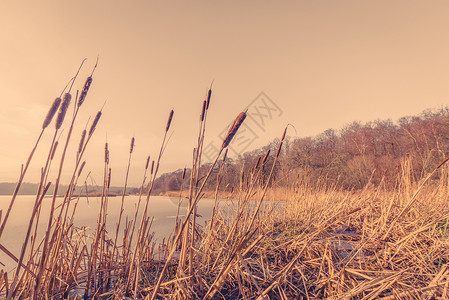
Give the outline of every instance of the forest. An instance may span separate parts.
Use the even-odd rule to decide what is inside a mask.
[[[359,190],[370,184],[377,186],[382,183],[389,189],[394,189],[397,183],[398,173],[402,172],[406,161],[410,162],[412,181],[418,181],[431,171],[449,154],[449,107],[436,109],[428,109],[418,115],[401,117],[396,123],[391,120],[380,120],[364,123],[355,121],[338,130],[329,129],[314,137],[286,138],[270,184],[274,187],[286,187],[301,182],[305,184],[321,181],[326,185],[351,190]],[[229,157],[225,160],[225,170],[221,176],[219,186],[220,191],[230,193],[243,189],[250,179],[251,171],[260,159],[264,157],[268,151],[275,152],[279,144],[279,139],[275,139],[269,144],[261,148],[245,153],[234,159]],[[158,192],[177,191],[189,185],[190,169],[180,169],[173,172],[163,174],[155,181],[154,190]],[[216,189],[218,167],[213,174],[214,178],[207,182],[206,189],[212,191]],[[266,179],[271,168],[273,156],[269,156],[260,180]],[[210,164],[204,164],[200,167],[204,173],[209,169]]]

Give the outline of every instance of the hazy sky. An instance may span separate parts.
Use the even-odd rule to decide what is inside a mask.
[[[247,125],[253,136],[250,150],[280,136],[287,122],[293,124],[297,131],[289,131],[292,137],[303,137],[317,134],[329,128],[339,129],[349,122],[391,118],[395,121],[401,116],[416,114],[427,108],[437,108],[448,103],[449,89],[449,1],[360,1],[315,0],[299,1],[4,1],[0,2],[0,102],[0,141],[0,181],[15,181],[40,131],[42,122],[50,105],[76,71],[83,58],[88,58],[74,87],[80,90],[99,53],[100,60],[89,95],[81,110],[64,172],[68,174],[81,131],[89,118],[94,115],[107,100],[103,116],[87,154],[87,166],[96,182],[101,183],[104,141],[109,141],[113,184],[121,185],[124,178],[130,140],[133,135],[136,139],[135,154],[132,159],[131,184],[136,185],[141,181],[146,155],[156,156],[170,109],[174,108],[173,133],[162,161],[162,172],[191,166],[192,150],[196,141],[200,109],[207,89],[214,79],[206,144],[219,145],[219,135],[244,107],[263,102],[275,108],[262,126],[256,126],[256,119],[248,119]],[[53,132],[53,128],[46,133],[25,181],[36,181]],[[60,140],[65,140],[66,127]],[[263,91],[263,99],[257,97]]]

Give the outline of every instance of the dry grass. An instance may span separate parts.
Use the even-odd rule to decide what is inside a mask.
[[[122,299],[126,297],[137,299],[375,299],[447,299],[449,280],[449,206],[449,169],[444,164],[419,182],[411,181],[410,160],[405,160],[398,170],[396,187],[393,191],[381,184],[375,187],[369,184],[361,191],[345,191],[335,186],[330,188],[323,178],[312,184],[304,180],[279,189],[271,178],[286,135],[284,131],[267,180],[261,181],[262,170],[266,169],[269,152],[259,158],[249,174],[241,174],[242,186],[232,194],[218,189],[222,175],[226,172],[226,148],[245,118],[245,113],[240,114],[230,129],[219,154],[206,174],[199,171],[211,93],[210,89],[201,107],[198,142],[196,147],[189,186],[177,194],[188,197],[186,217],[177,216],[173,236],[156,245],[151,228],[153,219],[149,213],[149,201],[174,114],[172,109],[164,129],[160,152],[148,171],[150,158],[146,160],[138,204],[133,215],[125,220],[122,215],[127,183],[126,174],[120,212],[115,231],[110,236],[106,230],[111,170],[108,157],[109,148],[105,147],[104,182],[96,228],[91,232],[74,226],[73,221],[77,206],[76,187],[85,163],[82,157],[100,119],[101,111],[97,114],[87,135],[85,130],[76,151],[77,162],[68,189],[59,207],[54,204],[60,178],[58,174],[49,217],[40,215],[42,200],[50,186],[47,177],[56,148],[55,138],[50,146],[48,159],[44,164],[40,185],[21,253],[10,253],[7,245],[0,244],[0,249],[18,263],[14,274],[8,274],[2,270],[0,276],[0,294],[9,299],[54,299],[79,297],[105,299]],[[207,193],[216,199],[212,217],[204,228],[197,225],[196,208],[204,195],[204,187],[212,172],[218,169],[217,188]],[[71,134],[78,110],[93,80],[90,75],[83,88],[82,101],[77,105],[69,130]],[[38,224],[44,218],[50,221],[42,240],[36,240]],[[28,160],[11,201],[11,210],[28,165]],[[65,143],[59,168],[60,173],[70,138],[70,133]],[[127,172],[130,168],[134,142],[132,137]],[[7,217],[3,220],[0,236],[7,221]],[[56,111],[53,104],[49,114],[54,115]],[[144,210],[141,219],[137,220],[140,210]],[[44,130],[50,121],[46,120]]]

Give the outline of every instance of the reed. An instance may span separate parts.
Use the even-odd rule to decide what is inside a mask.
[[[59,97],[57,97],[54,101],[48,112],[46,117],[44,120],[42,127],[42,129],[45,129],[51,122],[59,107],[61,102],[61,98]]]
[[[19,274],[22,267],[29,272],[29,274],[33,275],[33,279],[37,279],[27,266],[23,265],[23,261],[28,242],[36,214],[39,216],[40,210],[40,204],[50,185],[51,184],[46,184],[46,178],[48,174],[48,170],[50,163],[53,159],[58,142],[56,141],[57,129],[52,140],[46,164],[41,173],[41,179],[38,190],[36,194],[36,199],[33,211],[29,223],[24,243],[23,243],[20,255],[18,259],[14,256],[5,248],[3,248],[4,252],[13,258],[18,264],[14,274],[11,286],[8,290],[7,297],[9,299],[16,293],[15,288],[19,279]],[[37,142],[30,155],[24,169],[21,171],[21,175],[9,206],[3,223],[0,229],[0,235],[2,233],[9,215],[14,203],[23,179],[29,164],[39,141],[44,131],[51,122],[59,106],[61,110],[60,104],[62,100],[58,96],[53,103],[43,123],[42,130]],[[31,253],[34,245],[34,239],[32,240]],[[41,195],[42,189],[44,189],[42,197]],[[37,221],[36,223],[36,229],[37,227]],[[66,97],[69,101],[68,97]]]
[[[92,124],[89,131],[89,137],[92,136],[93,132],[94,132],[99,121],[101,117],[102,113],[100,110],[96,115]]]
[[[129,173],[131,162],[131,158],[134,148],[135,139],[136,138],[132,137],[130,147],[128,162],[125,178],[124,186],[122,194],[120,210],[115,234],[115,239],[113,244],[113,248],[111,257],[114,258],[115,252],[117,248],[117,241],[119,233],[121,222],[123,212],[123,208],[125,199]],[[146,166],[148,165],[147,163]]]
[[[32,150],[30,153],[25,165],[23,165],[21,170],[18,182],[15,189],[11,200],[7,210],[0,227],[0,238],[1,238],[11,211],[14,204],[16,198],[18,194],[24,178],[36,150],[43,134],[48,125],[47,123],[50,123],[60,103],[60,98],[55,98],[59,100],[55,100],[50,108],[49,112],[48,112],[43,124],[42,129]]]
[[[94,71],[95,71],[98,64],[99,56],[97,56],[96,64],[95,65],[92,71],[90,76],[88,76],[85,82],[83,87],[79,98],[78,101],[77,107],[80,107],[84,102],[86,98],[91,85],[92,84]]]
[[[77,150],[77,154],[78,156],[81,152],[83,148],[86,136],[87,131],[85,130],[83,130],[79,144],[78,151]]]
[[[12,253],[0,242],[0,249],[16,262],[17,266],[12,275],[0,271],[0,295],[8,299],[63,299],[78,297],[102,299],[122,299],[126,297],[137,299],[327,299],[392,299],[399,298],[444,299],[448,296],[449,276],[447,242],[449,235],[449,209],[446,204],[449,193],[449,169],[446,158],[418,182],[412,180],[412,159],[404,159],[397,173],[397,187],[391,191],[382,183],[376,186],[369,184],[361,191],[346,191],[337,184],[329,184],[325,176],[313,181],[301,177],[292,170],[290,175],[299,179],[288,186],[280,186],[274,172],[285,152],[287,128],[283,131],[277,147],[260,154],[249,166],[248,171],[239,173],[241,187],[231,192],[219,184],[227,171],[227,149],[246,117],[246,112],[240,113],[229,129],[216,158],[205,170],[201,163],[211,90],[209,89],[199,111],[199,130],[190,171],[183,170],[179,198],[186,193],[190,202],[183,217],[178,211],[172,236],[156,244],[152,232],[153,221],[150,202],[175,112],[170,111],[164,130],[159,154],[150,162],[150,156],[143,162],[144,170],[136,208],[130,216],[125,216],[123,210],[135,141],[133,136],[131,141],[119,212],[112,234],[108,233],[109,194],[112,172],[110,162],[111,148],[105,143],[102,192],[96,225],[91,231],[74,224],[79,196],[78,182],[86,165],[83,156],[102,115],[102,111],[98,112],[89,129],[82,132],[80,142],[73,149],[77,156],[68,189],[58,206],[55,200],[72,130],[81,102],[75,97],[77,103],[60,157],[48,221],[42,240],[37,239],[42,202],[51,185],[47,180],[58,142],[56,133],[62,128],[65,112],[60,112],[62,119],[49,146],[47,159],[41,169],[41,180],[20,253]],[[215,199],[211,218],[203,229],[196,219],[197,207],[206,191]],[[54,101],[42,127],[42,131],[47,128],[56,112]],[[210,180],[216,180],[213,190],[207,191],[206,186]],[[28,166],[24,166],[20,176],[21,180]]]
[[[56,129],[59,130],[62,125],[64,119],[72,97],[70,93],[65,93],[64,96],[64,98],[60,107],[59,110],[56,123]]]
[[[237,117],[234,122],[229,129],[223,142],[221,148],[223,149],[227,147],[231,141],[246,117],[246,112],[241,112]]]
[[[169,114],[168,120],[165,129],[164,135],[157,160],[156,165],[152,161],[151,171],[152,179],[149,187],[147,193],[145,205],[142,214],[140,225],[137,234],[137,238],[135,247],[134,252],[131,259],[127,281],[125,286],[126,290],[130,289],[131,284],[138,281],[139,271],[140,265],[139,260],[143,259],[145,255],[142,244],[144,243],[146,236],[147,231],[151,225],[147,219],[147,215],[149,202],[154,185],[154,182],[157,175],[160,163],[164,150],[166,146],[166,142],[167,134],[170,128],[174,113],[174,110],[172,109]],[[134,290],[138,287],[135,285]]]

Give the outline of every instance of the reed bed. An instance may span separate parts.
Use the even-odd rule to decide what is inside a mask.
[[[49,156],[43,167],[41,180],[21,253],[11,253],[0,239],[0,249],[18,264],[12,275],[0,270],[0,295],[8,299],[297,299],[447,299],[449,283],[449,206],[449,170],[444,161],[418,183],[411,179],[411,159],[405,159],[398,170],[396,187],[392,191],[383,184],[376,186],[369,184],[361,191],[346,191],[337,186],[330,186],[324,178],[312,183],[302,179],[286,187],[279,188],[272,176],[277,160],[282,154],[282,147],[287,129],[283,133],[276,153],[268,152],[259,158],[249,174],[241,174],[241,186],[233,192],[219,190],[221,176],[226,172],[227,147],[246,118],[246,111],[239,114],[225,137],[219,153],[207,172],[201,172],[201,159],[212,89],[208,90],[200,112],[198,141],[193,153],[193,163],[188,186],[182,186],[179,195],[187,195],[187,208],[179,208],[172,235],[157,244],[153,237],[150,200],[175,111],[170,111],[167,123],[161,129],[163,136],[160,151],[150,165],[150,156],[146,161],[135,213],[127,217],[122,214],[135,139],[131,139],[128,164],[118,221],[108,219],[108,192],[112,170],[109,165],[109,147],[105,144],[104,174],[103,187],[96,227],[89,231],[73,222],[79,199],[78,181],[85,166],[83,155],[102,114],[98,112],[89,130],[85,129],[76,148],[76,164],[68,189],[60,203],[55,202],[65,156],[78,110],[85,100],[92,82],[93,71],[84,84],[80,97],[75,97],[75,105],[68,136],[62,152],[49,216],[40,216],[42,201],[50,186],[48,176],[58,143],[55,138],[49,148]],[[55,100],[44,122],[42,132],[48,127],[59,106],[59,110],[54,137],[61,127],[72,97],[66,95]],[[197,206],[206,192],[216,198],[211,219],[202,227],[197,221]],[[0,237],[6,226],[8,213],[12,208],[30,161],[43,133],[41,133],[20,175],[20,179],[0,229]],[[217,183],[215,191],[204,191],[204,187],[214,172]],[[48,218],[47,229],[38,241],[37,224]],[[116,223],[115,232],[106,232],[106,225],[110,222]],[[262,180],[262,171],[269,171],[268,179]],[[275,161],[269,167],[266,160],[270,157]]]

